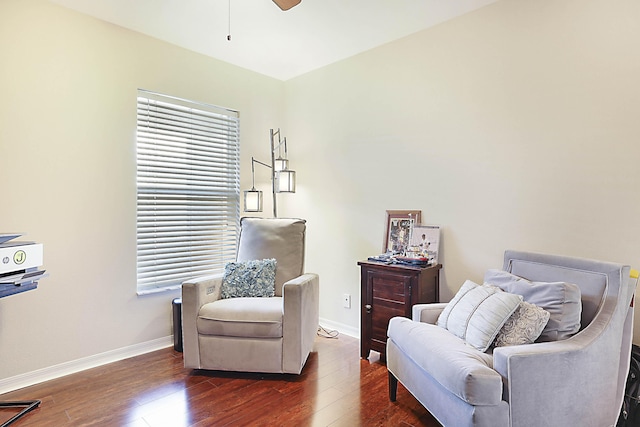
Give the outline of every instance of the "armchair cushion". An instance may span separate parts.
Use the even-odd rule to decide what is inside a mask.
[[[258,297],[256,298],[239,298],[223,299],[208,303],[202,306],[199,312],[197,320],[197,330],[200,335],[212,335],[234,337],[261,338],[279,338],[283,336],[283,297],[264,298]]]
[[[479,285],[471,281],[467,280],[454,297],[441,313],[438,319],[438,326],[448,329],[452,333],[480,351],[486,351],[489,347],[504,324],[518,307],[523,298],[519,295],[509,294],[494,286],[484,285]]]
[[[276,263],[276,259],[266,259],[262,260],[252,260],[241,262],[230,262],[225,265],[225,269],[222,281],[222,286],[221,290],[222,298],[251,297],[273,297],[275,293],[275,285]]]
[[[537,305],[550,313],[550,317],[538,341],[553,341],[565,339],[578,332],[580,328],[582,306],[580,289],[576,284],[561,282],[533,282],[505,271],[490,269],[485,274],[484,281],[489,284],[497,286],[507,292],[522,295],[525,301]]]

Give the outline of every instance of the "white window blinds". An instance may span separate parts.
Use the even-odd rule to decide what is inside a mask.
[[[182,281],[193,277],[221,272],[226,262],[234,260],[239,229],[239,121],[237,112],[139,90],[137,102],[137,285],[139,293],[179,287]]]

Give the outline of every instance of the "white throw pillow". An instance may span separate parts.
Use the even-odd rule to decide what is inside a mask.
[[[483,352],[487,350],[504,324],[518,307],[523,298],[519,295],[509,294],[494,286],[486,285],[479,285],[471,281],[467,280],[454,297],[447,305],[438,318],[437,324],[462,339],[475,348]]]
[[[538,306],[522,301],[514,313],[504,324],[496,337],[494,344],[496,347],[526,344],[531,344],[538,338],[547,324],[550,316],[550,313]]]

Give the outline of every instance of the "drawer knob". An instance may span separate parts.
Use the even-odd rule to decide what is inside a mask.
[[[370,304],[366,304],[368,305],[365,305],[365,308],[367,313],[371,313],[372,306]]]

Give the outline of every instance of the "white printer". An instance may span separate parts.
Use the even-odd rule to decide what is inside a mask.
[[[23,234],[15,234],[5,233],[0,235],[0,284],[12,284],[18,286],[26,284],[30,284],[46,276],[45,271],[38,268],[43,265],[43,245],[32,242],[12,241]]]

